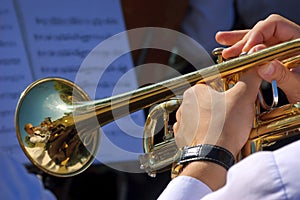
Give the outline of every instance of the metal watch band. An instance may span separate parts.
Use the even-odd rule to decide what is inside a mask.
[[[208,161],[216,163],[222,166],[227,170],[235,163],[235,159],[231,152],[224,148],[219,146],[207,144],[203,144],[199,145],[190,147],[185,147],[183,148],[181,158],[178,164],[183,164],[194,161]]]

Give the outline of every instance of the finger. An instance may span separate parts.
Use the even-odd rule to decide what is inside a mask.
[[[249,31],[247,40],[242,49],[243,52],[249,52],[250,50],[250,49],[259,44],[264,44],[262,43],[266,42],[264,37],[269,37],[270,33],[269,34],[270,30],[268,28],[267,30],[268,24],[266,26],[264,21],[260,21],[255,25],[251,31]]]
[[[240,41],[236,43],[232,46],[223,50],[222,53],[222,55],[225,59],[229,59],[234,58],[239,56],[243,51],[242,52],[245,42],[244,40],[240,40]]]
[[[174,136],[175,135],[176,137],[177,132],[178,134],[179,126],[179,122],[175,122],[173,125]]]
[[[240,101],[245,101],[250,103],[254,103],[257,97],[257,96],[260,86],[262,79],[257,73],[255,69],[251,69],[241,75],[240,79],[232,89],[228,90],[228,92],[232,97],[233,98],[241,98]]]
[[[176,112],[176,121],[179,122],[180,122],[181,118],[181,111],[182,113],[181,109],[182,111],[182,106],[179,106],[179,107]]]
[[[225,59],[227,59],[237,57],[241,55],[244,51],[245,39],[242,40],[238,42],[234,45],[232,47],[226,48],[228,49],[223,50],[222,54]],[[259,44],[257,45],[252,47],[248,52],[248,53],[252,53],[263,49],[267,47],[267,46],[263,44]]]
[[[173,128],[174,134],[175,136],[178,132],[180,126],[181,116],[181,106],[177,109],[176,113],[175,118],[176,116],[176,121],[173,125]]]
[[[263,44],[259,44],[255,46],[250,49],[248,53],[249,54],[262,50],[266,48],[267,48],[267,46]]]
[[[295,103],[300,100],[300,91],[298,88],[297,90],[299,83],[300,85],[300,75],[292,72],[288,69],[280,62],[276,60],[273,61],[265,65],[260,67],[257,71],[258,74],[265,80],[269,82],[273,81],[271,80],[276,80],[278,87],[279,87],[283,90],[287,97],[290,103]]]
[[[236,31],[220,32],[216,34],[216,40],[221,44],[231,46],[223,50],[222,55],[225,59],[228,59],[236,57],[240,55],[245,44],[247,39],[248,30],[243,30],[239,31]]]
[[[248,39],[243,49],[243,51],[247,52],[248,51],[254,46],[261,43],[268,44],[268,46],[270,46],[286,41],[294,39],[299,38],[299,26],[293,22],[286,19],[281,16],[275,14],[271,14],[268,18],[257,23],[249,33]]]
[[[233,45],[239,41],[247,34],[249,30],[237,30],[235,31],[221,31],[217,33],[216,34],[215,38],[218,43],[222,45],[228,46],[232,46]]]

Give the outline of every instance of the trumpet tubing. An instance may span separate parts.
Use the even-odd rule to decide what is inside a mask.
[[[254,53],[236,58],[210,66],[206,68],[148,86],[129,92],[100,100],[91,101],[82,89],[67,80],[56,78],[41,79],[28,86],[22,94],[18,103],[15,116],[16,130],[19,142],[28,158],[38,167],[42,170],[56,176],[70,176],[78,174],[88,167],[92,162],[94,158],[93,153],[97,151],[97,140],[99,133],[97,128],[136,111],[167,101],[176,96],[181,95],[187,88],[198,83],[208,83],[212,84],[215,80],[232,76],[250,68],[271,61],[275,59],[282,60],[289,58],[289,60],[285,62],[287,67],[291,68],[299,64],[299,57],[293,59],[292,55],[300,52],[300,39],[296,39],[291,41],[276,45]],[[29,151],[30,147],[26,143],[25,139],[27,134],[24,130],[25,123],[30,122],[41,123],[47,121],[45,118],[54,116],[58,120],[50,122],[52,131],[56,131],[57,135],[62,135],[67,132],[69,136],[64,144],[67,146],[64,150],[68,153],[68,148],[74,144],[74,151],[79,155],[70,154],[67,158],[52,153],[48,161],[40,160]],[[153,148],[160,146],[164,155],[168,154],[170,162],[174,160],[173,156],[176,149],[174,145],[174,138],[170,137],[162,144],[153,144],[152,137],[148,135],[144,139],[145,163],[149,162],[149,159],[153,159],[152,152]],[[45,97],[54,96],[61,100],[61,105],[49,106],[58,110],[35,110],[35,115],[28,115],[29,110],[26,108],[32,104],[28,102],[42,100],[36,96],[41,95],[40,91],[45,92]],[[154,174],[167,164],[158,159],[156,163],[158,167],[153,170],[146,167],[147,171]],[[89,154],[84,148],[87,143],[92,149]],[[44,153],[48,153],[52,143],[48,143]],[[93,127],[88,124],[96,118],[97,123]],[[55,161],[52,166],[50,161]],[[52,141],[58,141],[55,137]],[[173,149],[171,153],[167,149]],[[38,105],[41,103],[37,102],[34,104]]]
[[[251,131],[248,140],[237,159],[238,161],[246,157],[255,152],[265,150],[263,149],[286,139],[300,135],[300,103],[295,104],[287,104],[263,113],[259,113],[256,117],[257,119],[256,124]],[[147,172],[149,176],[154,177],[159,173],[171,169],[172,177],[177,177],[177,172],[174,163],[176,163],[180,157],[181,153],[181,150],[177,148],[174,138],[170,130],[164,132],[164,137],[162,142],[157,144],[153,143],[155,134],[154,128],[157,118],[152,118],[153,114],[151,111],[147,118],[147,123],[145,124],[144,137],[146,141],[144,142],[145,154],[140,156],[141,167]],[[156,114],[161,112],[161,116],[167,114],[167,105],[158,105],[153,109]],[[180,101],[177,101],[178,105],[178,108],[180,104]],[[148,122],[152,120],[152,124]],[[174,104],[175,100],[172,100]]]

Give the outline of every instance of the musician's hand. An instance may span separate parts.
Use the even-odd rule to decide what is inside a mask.
[[[232,88],[224,92],[218,92],[203,84],[198,84],[187,90],[184,94],[183,101],[179,109],[176,114],[177,121],[174,125],[175,139],[178,146],[188,146],[205,143],[221,146],[229,150],[236,156],[247,141],[251,129],[254,116],[254,103],[256,99],[261,80],[254,69],[247,72],[242,76],[240,81]]]
[[[300,101],[300,87],[299,89],[300,81],[300,74],[296,73],[293,72],[288,69],[280,62],[275,60],[265,65],[258,68],[257,73],[265,80],[269,82],[273,81],[271,80],[276,80],[277,82],[278,87],[280,87],[285,94],[287,98],[290,103],[296,103]]]
[[[224,58],[228,58],[235,57],[239,56],[242,52],[246,52],[250,53],[258,51],[267,47],[293,39],[300,38],[300,26],[289,20],[278,15],[271,15],[267,18],[259,22],[250,30],[232,31],[220,32],[216,34],[216,40],[221,44],[231,46],[223,51]],[[280,62],[276,61],[272,61],[266,65],[260,67],[257,72],[263,79],[269,82],[276,79],[278,87],[280,87],[286,95],[290,103],[295,103],[300,100],[300,89],[297,89],[300,82],[300,75],[296,73],[300,68],[289,70],[283,66]]]
[[[279,15],[274,14],[263,20],[257,23],[251,30],[231,31],[218,32],[216,35],[217,42],[223,45],[230,46],[230,47],[224,50],[222,54],[225,59],[239,56],[243,52],[249,52],[252,48],[256,48],[256,46],[262,44],[268,47],[280,43],[294,39],[300,38],[300,26],[289,20]]]

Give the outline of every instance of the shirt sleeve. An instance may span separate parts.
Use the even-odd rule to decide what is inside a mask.
[[[189,177],[180,176],[172,180],[160,196],[159,200],[172,199],[176,200],[181,199],[185,199],[192,200],[193,199],[204,200],[229,199],[234,200],[249,200],[258,199],[271,200],[300,199],[300,168],[300,159],[298,159],[300,151],[300,140],[273,152],[264,151],[253,154],[234,165],[228,172],[225,186],[215,192],[211,192],[207,186],[199,180]]]
[[[159,197],[158,200],[198,200],[200,199],[207,194],[211,192],[211,189],[206,185],[200,181],[194,178],[187,176],[179,176],[170,181],[170,182],[167,186],[163,192]]]
[[[225,186],[217,191],[210,194],[204,197],[203,200],[222,199],[238,199],[249,200],[258,199],[271,200],[300,199],[300,172],[299,174],[300,159],[297,159],[300,151],[300,141],[297,141],[273,152],[262,151],[262,152],[255,153],[239,162],[230,169],[227,175],[227,182]]]
[[[35,143],[39,143],[43,141],[43,138],[39,136],[35,135],[35,136],[30,137],[30,142]]]

